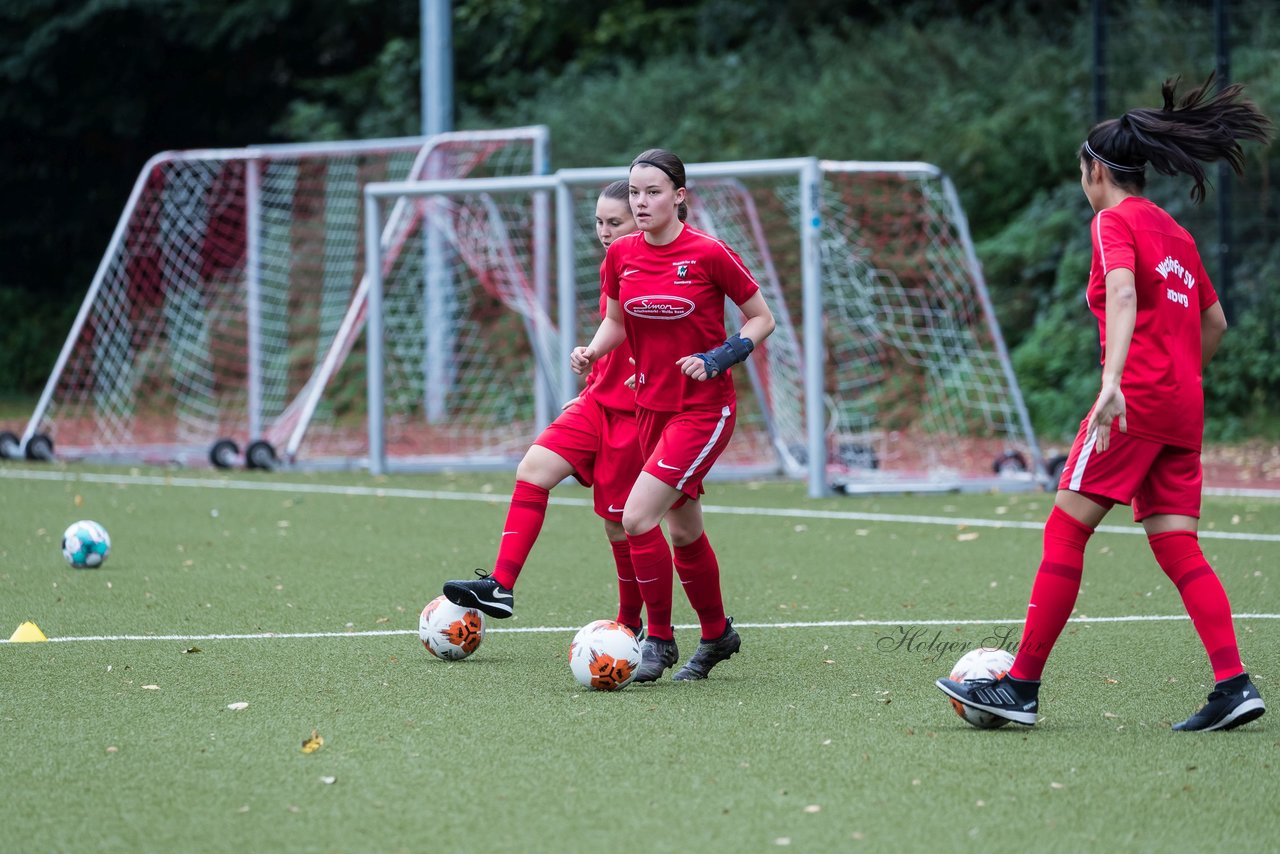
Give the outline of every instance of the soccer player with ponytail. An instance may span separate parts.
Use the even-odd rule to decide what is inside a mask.
[[[478,579],[446,582],[443,595],[456,604],[478,608],[494,618],[510,618],[514,609],[514,585],[540,533],[552,488],[571,475],[593,490],[595,512],[602,518],[617,569],[619,596],[618,621],[640,636],[642,601],[631,565],[630,549],[622,525],[623,505],[643,463],[637,438],[633,392],[628,383],[632,373],[629,348],[624,347],[596,363],[580,396],[565,404],[563,411],[535,440],[517,467],[516,481],[492,574],[477,569]],[[595,220],[597,238],[606,249],[616,240],[637,228],[630,209],[628,183],[622,179],[607,186],[597,201]],[[605,308],[605,296],[601,292],[601,315]]]
[[[1177,79],[1164,82],[1162,109],[1135,109],[1093,127],[1079,150],[1081,186],[1095,213],[1091,226],[1093,254],[1086,302],[1098,321],[1102,353],[1101,389],[1072,446],[1044,532],[1043,558],[1033,584],[1021,642],[1009,674],[994,681],[959,683],[943,678],[936,685],[952,698],[1024,725],[1036,723],[1040,680],[1045,663],[1072,611],[1080,587],[1085,546],[1097,525],[1115,504],[1132,504],[1134,519],[1144,526],[1154,558],[1177,589],[1208,655],[1216,683],[1204,707],[1172,728],[1176,731],[1228,730],[1262,716],[1266,707],[1240,661],[1231,608],[1221,582],[1204,556],[1196,536],[1201,503],[1201,446],[1204,423],[1202,371],[1215,352],[1228,324],[1191,235],[1144,195],[1146,167],[1166,175],[1186,174],[1193,178],[1192,200],[1203,201],[1206,178],[1201,162],[1227,161],[1239,175],[1243,170],[1242,140],[1268,142],[1272,125],[1236,84],[1212,94],[1212,78],[1176,102]]]
[[[701,626],[701,644],[673,679],[682,681],[706,678],[712,668],[738,651],[742,642],[723,606],[718,560],[704,532],[701,505],[702,481],[731,438],[736,418],[736,399],[730,367],[743,361],[774,329],[774,320],[757,284],[737,254],[722,241],[685,223],[685,166],[675,154],[652,148],[633,159],[629,175],[630,205],[639,230],[614,242],[607,253],[601,277],[608,297],[606,315],[589,345],[573,349],[570,365],[580,374],[623,342],[630,345],[635,361],[636,413],[644,466],[628,497],[622,518],[649,624],[636,682],[654,681],[677,662],[679,655],[671,622],[673,575],[677,574]],[[725,297],[736,303],[746,319],[739,333],[725,340]],[[675,554],[661,528],[665,519]]]

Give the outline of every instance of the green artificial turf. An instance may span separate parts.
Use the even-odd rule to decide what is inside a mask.
[[[992,638],[1017,640],[1051,498],[1043,494],[807,499],[802,484],[711,484],[707,528],[720,560],[726,604],[740,626],[744,649],[702,683],[659,682],[609,694],[580,690],[568,670],[567,647],[577,626],[615,613],[612,557],[582,488],[561,486],[517,591],[515,618],[493,622],[477,654],[456,664],[432,659],[416,637],[417,614],[447,580],[491,564],[505,512],[510,475],[371,478],[353,475],[167,473],[4,464],[0,483],[0,638],[33,619],[52,642],[0,645],[0,738],[5,746],[0,822],[7,849],[31,851],[484,851],[953,850],[995,845],[1060,851],[1271,848],[1280,746],[1273,713],[1230,734],[1173,734],[1168,727],[1202,703],[1212,674],[1189,620],[1138,619],[1182,614],[1179,596],[1153,562],[1143,537],[1105,530],[1091,540],[1077,616],[1124,620],[1070,623],[1047,668],[1039,725],[978,732],[957,718],[932,683],[966,650]],[[1208,498],[1202,527],[1238,538],[1202,540],[1239,614],[1279,615],[1280,501]],[[1276,618],[1238,618],[1242,654],[1264,698],[1280,703]],[[60,530],[79,517],[99,520],[112,534],[113,552],[101,570],[71,570],[59,555]],[[686,658],[698,641],[692,612],[676,590],[677,639]],[[300,749],[314,729],[325,741],[314,753]],[[1120,507],[1106,524],[1133,529]]]

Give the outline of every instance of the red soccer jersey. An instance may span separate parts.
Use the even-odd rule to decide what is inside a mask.
[[[718,347],[726,339],[725,297],[740,305],[757,293],[759,287],[737,254],[722,241],[686,224],[675,240],[664,246],[650,245],[639,231],[618,239],[608,249],[602,274],[606,293],[621,303],[627,337],[636,361],[636,404],[652,410],[681,411],[692,409],[717,409],[736,400],[731,371],[701,382],[686,377],[676,364],[679,358]]]
[[[599,404],[615,411],[635,412],[635,392],[625,385],[625,381],[636,371],[630,361],[632,349],[628,340],[595,362],[587,377],[583,396],[590,396]],[[604,317],[607,305],[607,298],[604,291],[604,280],[605,262],[601,263],[601,274],[600,317]]]
[[[1106,352],[1105,329],[1106,273],[1116,269],[1128,269],[1134,272],[1137,304],[1136,324],[1120,384],[1126,403],[1127,428],[1130,434],[1179,447],[1200,449],[1204,424],[1201,337],[1201,314],[1219,299],[1204,269],[1193,238],[1162,209],[1144,197],[1129,197],[1119,204],[1096,214],[1092,224],[1093,260],[1087,292],[1088,305],[1098,319],[1103,358]]]

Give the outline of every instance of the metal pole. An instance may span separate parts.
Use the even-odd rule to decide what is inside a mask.
[[[816,158],[808,158],[801,167],[799,176],[801,253],[802,268],[801,273],[804,339],[805,413],[808,450],[808,493],[811,498],[828,496],[825,415],[825,386],[824,382],[825,350],[820,239],[822,171]]]
[[[533,273],[535,296],[539,308],[549,316],[551,312],[551,217],[550,192],[540,191],[534,193],[533,203],[534,211],[533,248]],[[545,375],[540,362],[535,358],[535,416],[539,429],[551,422],[554,417],[553,412],[559,412],[559,403],[552,399],[558,396],[555,377]],[[532,173],[536,175],[545,175],[550,173],[549,138],[548,134],[540,137],[535,144]]]
[[[421,68],[422,134],[428,136],[453,130],[453,92],[451,18],[451,0],[420,0],[421,36]]]
[[[1217,210],[1219,233],[1217,249],[1218,270],[1215,285],[1224,311],[1230,318],[1233,299],[1233,261],[1231,250],[1233,234],[1232,208],[1233,172],[1225,160],[1218,164]],[[1214,0],[1214,19],[1216,54],[1216,79],[1220,91],[1230,83],[1230,30],[1226,0]]]
[[[365,255],[369,288],[367,299],[366,344],[367,350],[367,401],[369,448],[369,471],[374,475],[386,474],[386,461],[384,417],[383,314],[383,263],[380,240],[381,228],[381,213],[379,199],[366,190],[364,201],[365,209]]]
[[[574,240],[575,228],[572,192],[568,184],[559,183],[556,188],[557,298],[560,347],[558,355],[559,363],[559,397],[564,402],[573,397],[578,384],[569,364],[570,353],[577,342],[576,303],[576,285],[574,273]]]
[[[251,158],[245,161],[246,294],[247,374],[248,439],[252,442],[262,438],[262,346],[261,323],[261,258],[260,247],[261,225],[261,159]]]

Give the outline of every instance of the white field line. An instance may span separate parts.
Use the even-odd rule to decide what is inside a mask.
[[[290,482],[245,481],[229,479],[207,479],[167,476],[100,474],[0,468],[0,479],[96,483],[102,484],[171,487],[313,494],[344,496],[495,503],[508,500],[506,494],[471,493],[387,487],[351,486]],[[703,512],[713,514],[946,526],[1042,531],[1044,522],[901,514],[873,513],[795,508],[737,507],[704,504]],[[1280,543],[1280,534],[1235,532],[1202,530],[1198,538]],[[1096,530],[1100,532],[1130,535],[1145,535],[1142,526],[1101,525]],[[563,506],[592,507],[591,500],[552,496],[549,503]]]
[[[222,640],[266,640],[358,638],[417,635],[417,631],[410,629],[327,632],[264,632],[241,634],[145,635],[107,635],[48,637],[48,642],[62,643],[83,642],[154,641],[188,642]],[[735,622],[736,627],[746,629],[798,629],[831,628],[953,626],[977,625],[993,627],[1022,624],[1023,617],[998,620],[944,619],[918,620],[849,620],[777,622],[761,623]],[[1073,624],[1091,624],[1187,621],[1187,614],[1174,615],[1133,615],[1106,617],[1081,616],[1068,621]],[[581,626],[531,626],[527,627],[486,627],[486,633],[535,634],[563,634],[576,632]],[[1234,620],[1280,620],[1280,614],[1248,613],[1234,615]],[[673,628],[688,630],[699,628],[696,624],[680,624]],[[0,639],[0,645],[14,643],[6,639]]]

